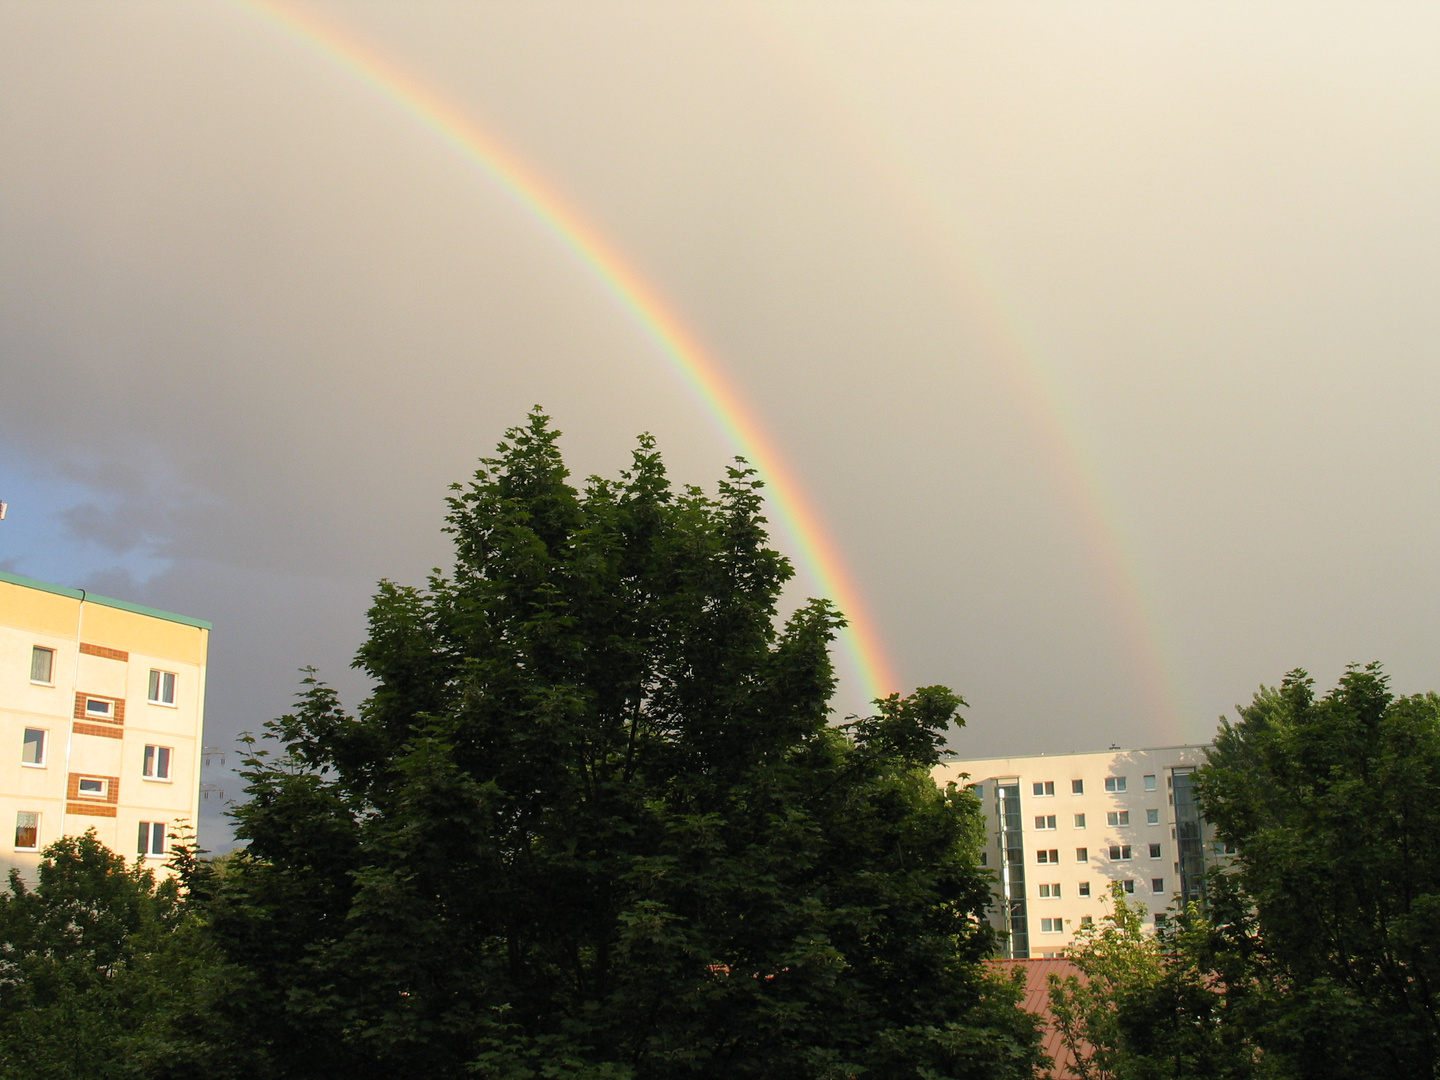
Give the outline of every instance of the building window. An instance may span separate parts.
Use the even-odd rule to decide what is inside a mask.
[[[1082,897],[1088,897],[1091,895],[1090,888],[1090,883],[1087,881],[1078,883],[1078,895]]]
[[[1107,777],[1105,781],[1105,791],[1111,793],[1122,793],[1127,790],[1126,777],[1121,776],[1117,777]]]
[[[160,856],[165,854],[166,846],[166,823],[160,822],[147,822],[141,821],[139,825],[139,854],[143,856]]]
[[[1084,847],[1076,847],[1076,862],[1088,862],[1088,849]]]
[[[152,669],[149,674],[148,702],[157,704],[174,705],[175,701],[175,687],[176,677],[174,673]]]
[[[1041,918],[1041,931],[1044,933],[1064,933],[1064,922],[1063,918]]]
[[[1093,917],[1089,915],[1083,915],[1080,919],[1080,924],[1082,927],[1093,926]]]
[[[1132,856],[1132,850],[1130,845],[1113,845],[1109,847],[1109,858],[1113,861],[1131,860]]]
[[[1086,815],[1082,813],[1074,814],[1074,827],[1078,829],[1082,829],[1086,828]]]
[[[1037,863],[1045,864],[1049,863],[1053,864],[1058,862],[1058,850],[1054,849],[1047,850],[1037,850]]]
[[[981,851],[979,854],[979,865],[983,867],[988,865],[987,852]]]
[[[21,811],[17,813],[14,850],[38,850],[40,814],[36,812]]]
[[[1051,884],[1045,884],[1043,883],[1039,885],[1039,898],[1060,898],[1061,894],[1060,890],[1061,886],[1057,883]]]
[[[172,748],[154,745],[146,745],[144,749],[142,772],[143,778],[158,780],[170,780]]]
[[[1107,812],[1107,824],[1111,826],[1129,826],[1129,811],[1120,811],[1118,812]]]
[[[1214,841],[1213,848],[1217,855],[1233,855],[1237,853],[1237,848],[1233,843],[1226,841]]]
[[[1158,859],[1162,857],[1161,852],[1161,844],[1157,843],[1151,843],[1149,846],[1149,857],[1153,859]]]
[[[32,649],[32,661],[30,677],[30,682],[46,685],[53,685],[53,671],[55,650],[35,645]]]
[[[1165,891],[1163,878],[1159,878],[1155,879],[1152,879],[1152,892],[1157,894]]]
[[[108,793],[108,780],[100,778],[82,777],[77,780],[77,792],[79,798],[106,800]]]
[[[1143,777],[1144,787],[1144,791],[1156,791],[1156,775],[1147,775]]]
[[[1126,893],[1134,894],[1135,889],[1135,882],[1131,879],[1127,879],[1123,881],[1123,888]]]
[[[1157,913],[1154,917],[1155,926],[1160,927],[1166,925],[1168,921],[1168,915],[1161,913]]]
[[[1033,782],[1033,796],[1053,796],[1055,793],[1055,786],[1053,781],[1047,781],[1043,782]]]
[[[102,719],[112,719],[114,715],[114,702],[106,699],[87,697],[85,701],[85,715]]]
[[[1076,779],[1071,781],[1072,794],[1079,795],[1084,794],[1084,782],[1080,779]]]
[[[1056,822],[1057,820],[1056,815],[1037,815],[1035,818],[1035,829],[1040,831],[1047,830],[1053,830],[1057,828]]]
[[[1146,809],[1146,820],[1148,825],[1159,825],[1159,813],[1158,809]]]
[[[46,739],[47,733],[44,729],[32,728],[25,728],[23,736],[21,764],[38,767],[43,767],[45,763]]]

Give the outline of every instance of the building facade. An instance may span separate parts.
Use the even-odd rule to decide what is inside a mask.
[[[175,827],[197,822],[209,623],[0,572],[0,843],[0,867],[16,867],[33,883],[41,851],[60,836],[94,830],[106,846],[130,859],[140,856],[162,866]]]
[[[979,797],[986,817],[988,841],[981,857],[994,876],[995,901],[989,913],[993,925],[1005,933],[1005,958],[1062,957],[1078,929],[1105,914],[1111,882],[1120,882],[1131,900],[1142,902],[1152,925],[1188,902],[1203,900],[1205,871],[1217,856],[1210,832],[1201,817],[1193,783],[1195,771],[1205,760],[1205,745],[983,759],[947,763],[936,768],[936,780],[969,788]]]

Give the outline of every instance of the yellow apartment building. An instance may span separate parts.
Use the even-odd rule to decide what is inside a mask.
[[[160,868],[170,847],[169,833],[178,825],[197,823],[209,623],[0,571],[0,871],[15,867],[33,884],[40,851],[61,836],[93,829],[106,846],[130,859],[140,856]]]

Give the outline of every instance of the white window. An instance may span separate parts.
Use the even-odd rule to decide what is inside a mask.
[[[1059,883],[1047,884],[1043,883],[1039,885],[1039,894],[1040,898],[1053,898],[1058,899],[1061,895]]]
[[[1084,847],[1076,847],[1076,862],[1088,862],[1088,849]]]
[[[1037,850],[1037,863],[1047,864],[1053,864],[1058,863],[1058,850],[1053,849],[1047,850]]]
[[[1153,859],[1158,859],[1162,857],[1161,850],[1161,844],[1157,843],[1152,843],[1148,845],[1149,857]]]
[[[1124,892],[1133,894],[1135,890],[1135,882],[1129,878],[1123,881]]]
[[[1044,933],[1064,933],[1064,920],[1061,918],[1042,918],[1041,923],[1041,931]]]
[[[148,702],[157,704],[170,705],[175,705],[175,692],[176,674],[169,672],[152,669],[149,674]]]
[[[14,849],[18,851],[29,851],[38,850],[40,814],[36,812],[21,811],[17,813]]]
[[[1113,861],[1120,861],[1132,859],[1132,850],[1130,845],[1113,845],[1109,847],[1109,858]]]
[[[1075,779],[1071,781],[1072,794],[1079,795],[1084,794],[1084,781],[1081,779]]]
[[[1152,892],[1157,894],[1165,891],[1163,878],[1159,878],[1155,879],[1152,879]]]
[[[87,716],[103,719],[112,719],[114,715],[114,702],[106,699],[87,697],[85,701],[85,712]]]
[[[47,733],[45,729],[31,728],[26,728],[23,735],[21,764],[35,767],[43,767],[45,763]]]
[[[1053,781],[1047,781],[1043,782],[1033,782],[1033,796],[1053,796],[1055,793],[1055,786]]]
[[[1074,814],[1074,827],[1077,829],[1082,829],[1086,828],[1086,815],[1082,813]]]
[[[1111,826],[1129,826],[1129,811],[1120,811],[1118,812],[1107,812],[1107,824]]]
[[[170,780],[171,769],[172,748],[147,744],[144,748],[142,774],[144,778],[156,780]]]
[[[1088,897],[1091,895],[1090,888],[1090,883],[1087,881],[1078,883],[1078,895],[1082,897]]]
[[[1156,791],[1156,775],[1145,775],[1143,778],[1144,786],[1144,790],[1149,791]]]
[[[143,856],[163,856],[166,851],[166,838],[167,830],[166,823],[160,822],[149,822],[141,821],[139,825],[139,839],[138,846],[139,854]]]
[[[1035,826],[1036,830],[1052,830],[1056,829],[1056,815],[1037,815],[1035,818]]]
[[[1146,821],[1147,825],[1159,825],[1159,813],[1158,809],[1146,809]]]
[[[1106,792],[1115,793],[1122,793],[1127,790],[1126,777],[1120,776],[1118,777],[1107,777],[1105,781],[1105,788]]]
[[[1085,915],[1080,918],[1081,927],[1093,925],[1093,917],[1089,915]]]
[[[30,677],[30,682],[46,685],[53,685],[54,650],[40,646],[33,646],[32,651],[32,663]]]
[[[105,800],[108,794],[108,780],[100,778],[88,777],[79,777],[77,783],[77,793],[80,798]]]

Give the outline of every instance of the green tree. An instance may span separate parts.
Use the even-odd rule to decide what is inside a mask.
[[[1440,1044],[1440,960],[1435,929],[1440,926],[1440,696],[1396,697],[1379,665],[1351,666],[1333,691],[1318,699],[1305,671],[1290,672],[1278,689],[1263,688],[1233,723],[1224,723],[1199,782],[1204,813],[1220,837],[1239,851],[1218,881],[1229,910],[1212,912],[1223,949],[1240,976],[1231,983],[1246,1005],[1234,1014],[1266,1053],[1268,1067],[1283,1075],[1310,1078],[1435,1075]]]
[[[374,680],[374,692],[352,718],[327,687],[309,679],[296,712],[275,722],[248,761],[249,802],[236,813],[246,848],[229,866],[211,906],[214,936],[240,970],[225,1009],[253,1035],[246,1067],[252,1076],[709,1077],[1029,1077],[1037,1055],[1035,1027],[979,968],[994,942],[981,914],[989,894],[976,854],[982,818],[969,792],[937,789],[928,776],[962,701],[942,686],[880,701],[878,713],[839,729],[826,723],[833,679],[827,647],[842,619],[826,602],[809,601],[777,629],[776,598],[792,570],[767,544],[758,479],[742,463],[711,498],[695,488],[673,490],[650,439],[642,438],[627,472],[571,487],[552,429],[537,410],[449,501],[456,565],[422,590],[382,582],[357,662]]]

